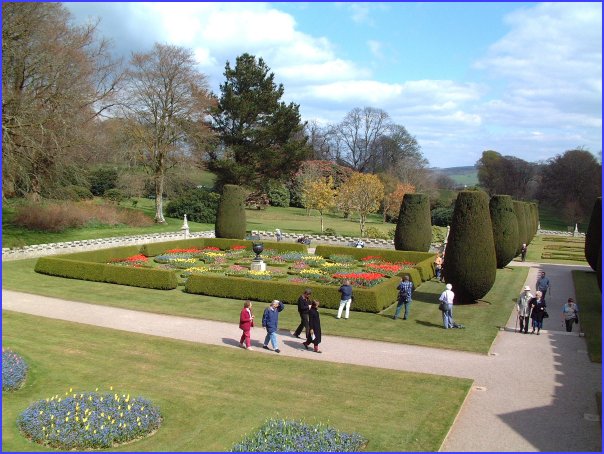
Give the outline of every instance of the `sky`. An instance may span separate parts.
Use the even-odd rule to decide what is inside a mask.
[[[580,146],[602,159],[602,3],[548,3],[520,2],[471,3],[405,2],[366,3],[346,2],[242,2],[141,3],[75,2],[66,4],[77,24],[100,18],[99,33],[113,42],[113,52],[127,62],[133,52],[148,52],[156,42],[192,48],[200,71],[207,75],[210,90],[218,94],[227,60],[234,64],[236,57],[246,52],[263,58],[285,90],[283,101],[299,103],[303,120],[336,125],[352,108],[374,107],[386,111],[394,122],[403,126],[416,138],[431,167],[473,166],[485,150],[493,150],[531,162],[543,161]]]

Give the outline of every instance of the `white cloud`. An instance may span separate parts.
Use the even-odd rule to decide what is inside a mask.
[[[374,40],[370,40],[367,42],[368,48],[369,46],[370,51],[375,58],[382,59],[384,58],[383,51],[383,45],[381,42]]]

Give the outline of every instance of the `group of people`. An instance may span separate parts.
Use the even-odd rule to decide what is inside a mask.
[[[536,291],[533,297],[530,286],[525,286],[519,296],[516,303],[517,317],[517,323],[520,327],[519,333],[528,334],[529,320],[531,320],[531,334],[539,335],[542,327],[544,318],[548,318],[545,299],[547,292],[550,291],[550,279],[546,277],[545,272],[541,272],[536,282]],[[573,325],[579,322],[579,309],[574,299],[569,297],[563,306],[561,316],[567,332],[572,332]]]

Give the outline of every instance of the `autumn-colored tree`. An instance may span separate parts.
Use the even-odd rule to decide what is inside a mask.
[[[402,183],[398,183],[394,191],[390,193],[385,195],[383,203],[384,222],[386,221],[387,217],[391,219],[396,220],[398,217],[404,195],[410,193],[415,193],[415,186],[410,184]]]
[[[320,212],[321,226],[321,233],[324,229],[323,216],[324,212],[334,207],[335,203],[336,191],[333,186],[333,180],[330,176],[329,178],[309,181],[305,184],[302,191],[304,203],[307,210],[314,209]]]
[[[353,173],[351,177],[340,189],[340,193],[344,195],[348,201],[351,210],[359,214],[360,231],[361,236],[365,236],[366,229],[365,228],[367,217],[370,213],[374,213],[378,211],[382,200],[384,196],[384,186],[378,176],[371,174]],[[338,198],[342,201],[342,195]]]
[[[332,177],[334,189],[338,189],[344,182],[348,180],[353,172],[350,168],[342,166],[330,161],[318,160],[311,160],[309,161],[303,161],[288,186],[290,190],[291,198],[290,206],[303,207],[302,198],[302,189],[307,182]]]

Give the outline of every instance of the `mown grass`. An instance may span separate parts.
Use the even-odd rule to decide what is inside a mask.
[[[438,298],[445,285],[434,280],[425,283],[414,292],[410,320],[391,320],[395,309],[394,303],[381,314],[353,312],[348,321],[335,319],[336,311],[322,308],[322,327],[325,334],[467,351],[486,354],[498,332],[498,328],[506,323],[519,289],[524,285],[529,268],[520,267],[498,270],[496,282],[490,292],[478,304],[454,307],[454,319],[467,326],[465,330],[443,331],[441,313],[438,309]],[[90,303],[150,312],[238,323],[242,301],[184,293],[182,287],[169,291],[138,288],[111,284],[76,280],[38,274],[33,271],[36,259],[3,262],[3,288]],[[280,327],[294,331],[299,322],[299,317],[295,306],[287,305],[280,317]],[[264,307],[264,303],[256,303],[254,309],[259,315]],[[392,302],[397,297],[393,293]]]
[[[602,337],[602,295],[597,283],[597,277],[595,272],[589,271],[573,270],[572,275],[575,288],[576,300],[579,306],[579,317],[581,329],[585,334],[588,351],[591,361],[601,363]]]
[[[578,264],[583,265],[587,264],[583,253],[573,252],[568,251],[569,246],[575,250],[584,250],[585,237],[559,236],[536,235],[528,246],[526,261],[540,263]],[[521,256],[517,256],[513,261],[519,261]],[[546,258],[550,256],[551,254],[551,258]]]
[[[2,410],[3,428],[2,451],[47,451],[43,447],[30,442],[19,433],[15,423],[18,415],[33,402],[73,388],[74,392],[114,387],[114,391],[147,397],[160,407],[164,420],[160,429],[154,436],[107,451],[227,451],[247,433],[252,432],[269,417],[303,420],[309,423],[323,422],[343,431],[358,432],[369,439],[366,451],[438,451],[471,385],[471,380],[259,354],[243,350],[178,341],[77,324],[3,311],[3,345],[11,347],[25,358],[30,368],[25,386],[17,392],[3,394]]]

